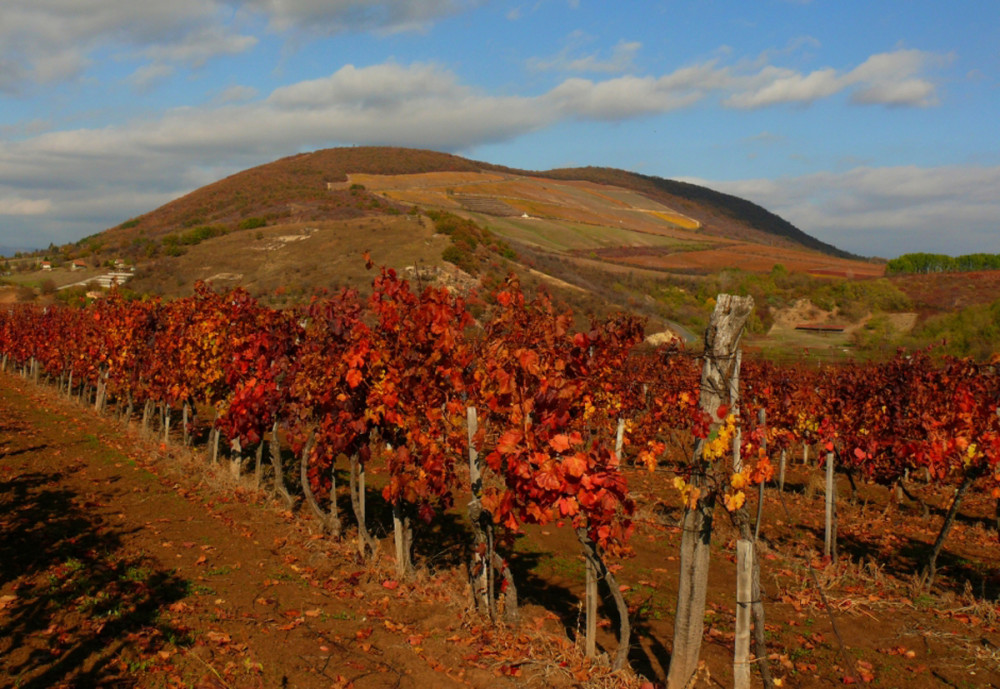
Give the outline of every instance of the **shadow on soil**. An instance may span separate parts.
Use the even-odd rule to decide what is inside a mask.
[[[91,506],[73,491],[51,488],[63,474],[23,473],[0,483],[0,586],[11,593],[0,598],[0,672],[23,689],[40,689],[68,683],[77,686],[128,685],[128,672],[144,663],[167,643],[187,644],[183,630],[175,629],[158,619],[168,605],[186,596],[188,583],[144,558],[123,555],[122,533],[103,524],[101,518],[87,512]]]
[[[848,558],[857,563],[875,562],[883,573],[904,581],[920,574],[928,563],[933,544],[909,537],[896,551],[892,557],[885,557],[876,544],[855,537],[840,535],[837,540],[837,550],[839,558]],[[986,600],[997,600],[1000,596],[1000,575],[978,562],[960,557],[947,549],[947,540],[937,560],[937,574],[934,581],[934,589],[944,592],[962,593],[968,585],[975,595]],[[823,543],[824,533],[821,527],[801,526],[802,530],[812,533],[817,542]]]

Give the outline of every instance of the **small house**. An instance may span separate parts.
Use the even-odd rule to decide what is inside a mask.
[[[44,271],[50,271],[52,270],[52,266],[51,262],[47,261],[42,261],[40,264],[40,269]]]
[[[85,269],[87,268],[86,263],[82,260],[78,259],[71,262],[71,270],[74,271]]]

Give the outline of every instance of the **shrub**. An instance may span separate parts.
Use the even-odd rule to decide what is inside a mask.
[[[74,286],[57,292],[55,296],[58,300],[70,306],[78,307],[83,306],[87,303],[87,287],[83,286]]]
[[[226,230],[224,228],[216,226],[199,226],[181,235],[179,239],[179,244],[190,245],[196,245],[207,239],[225,234]]]
[[[260,228],[266,226],[267,223],[265,219],[260,217],[251,217],[245,219],[239,223],[239,229],[247,230]]]
[[[471,255],[458,246],[453,244],[445,248],[442,253],[442,259],[447,262],[451,263],[460,269],[471,275],[475,275],[479,272],[477,264]]]

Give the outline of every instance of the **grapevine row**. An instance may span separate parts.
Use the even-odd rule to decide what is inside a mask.
[[[277,491],[291,503],[278,437],[283,437],[297,459],[304,501],[330,531],[340,535],[335,466],[348,463],[351,504],[361,552],[374,552],[376,544],[366,525],[365,476],[371,470],[385,472],[384,498],[392,509],[397,532],[397,568],[409,570],[413,520],[431,521],[453,505],[461,484],[474,495],[469,517],[477,534],[471,571],[491,592],[494,575],[514,584],[493,544],[509,547],[520,525],[564,522],[574,529],[587,562],[608,584],[623,620],[617,666],[627,653],[627,609],[605,558],[627,556],[634,511],[620,454],[648,470],[668,465],[688,510],[718,498],[732,513],[744,508],[748,489],[773,478],[769,452],[818,443],[838,455],[842,468],[890,486],[918,467],[957,487],[952,515],[965,491],[981,478],[1000,497],[1000,379],[994,367],[965,360],[935,360],[925,353],[900,354],[888,362],[816,369],[749,360],[742,365],[740,409],[699,407],[699,361],[677,349],[641,350],[642,322],[620,315],[580,330],[544,296],[528,299],[513,278],[489,297],[473,303],[442,288],[428,287],[417,293],[391,269],[380,270],[367,301],[349,289],[290,310],[269,309],[240,289],[221,294],[200,283],[188,298],[127,300],[115,292],[83,309],[19,306],[0,312],[0,350],[5,368],[11,363],[33,376],[47,375],[66,391],[91,391],[97,409],[113,403],[127,419],[141,410],[145,426],[159,408],[167,439],[171,417],[180,412],[185,444],[195,415],[210,415],[213,458],[221,436],[239,452],[256,446],[258,482],[264,445],[269,437]],[[692,436],[701,439],[699,454],[717,470],[695,481],[689,455]],[[622,451],[614,447],[619,424],[625,429]],[[476,429],[470,438],[470,408],[476,411]],[[935,547],[935,559],[947,531],[948,521]],[[741,461],[729,467],[734,444]],[[472,466],[463,460],[472,445]]]

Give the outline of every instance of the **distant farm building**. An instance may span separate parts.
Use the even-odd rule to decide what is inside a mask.
[[[73,271],[80,270],[88,268],[87,267],[86,263],[82,260],[76,259],[71,264],[71,270]]]
[[[122,286],[133,277],[133,273],[125,271],[117,271],[102,275],[96,278],[96,282],[103,288],[108,289],[115,285]]]
[[[802,331],[831,334],[839,333],[843,333],[845,329],[843,326],[831,325],[805,324],[800,324],[795,326],[795,330]]]

